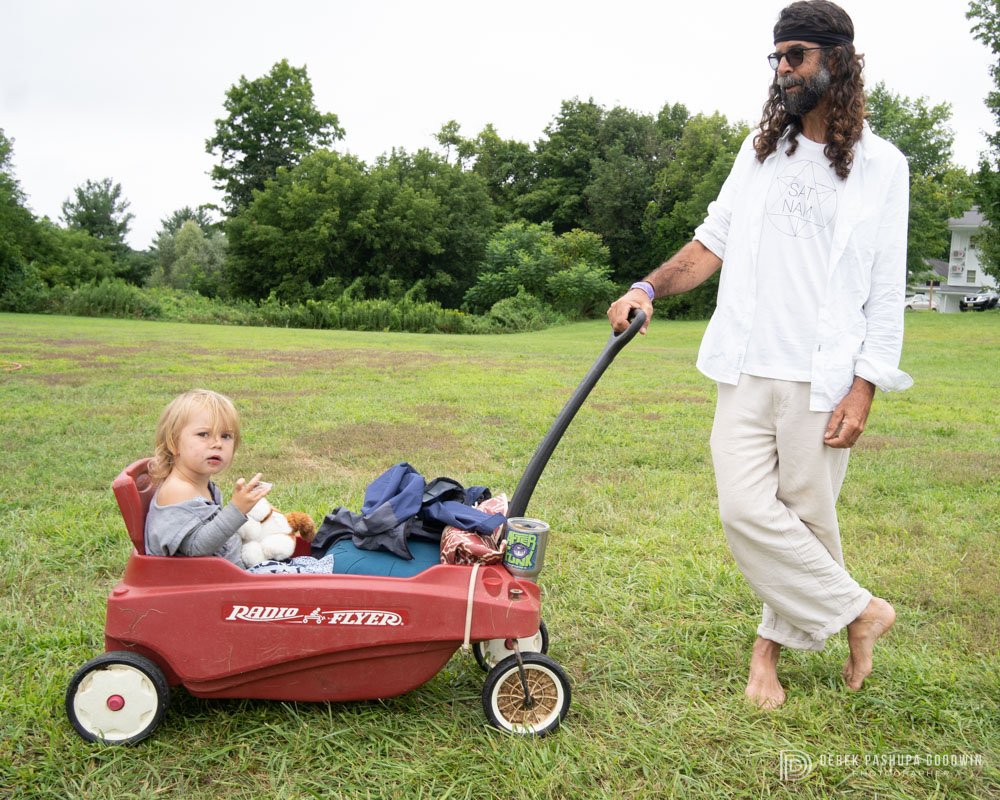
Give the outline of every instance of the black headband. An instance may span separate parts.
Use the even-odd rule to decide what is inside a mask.
[[[786,30],[779,33],[775,33],[774,44],[787,41],[793,41],[814,42],[819,45],[825,46],[848,45],[853,44],[853,36],[844,34],[805,27]]]

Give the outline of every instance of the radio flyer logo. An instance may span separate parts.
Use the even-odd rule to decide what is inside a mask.
[[[823,165],[810,161],[801,161],[790,166],[789,171],[775,179],[768,196],[766,208],[767,217],[777,230],[787,236],[795,238],[812,238],[825,229],[835,217],[837,208],[837,192],[830,172]]]
[[[807,753],[797,750],[781,750],[779,754],[779,764],[780,780],[787,782],[795,782],[803,780],[809,776],[813,769],[813,763],[811,758]]]
[[[378,627],[387,626],[393,627],[405,625],[406,621],[403,613],[385,610],[359,609],[336,609],[326,610],[316,607],[306,614],[296,607],[233,604],[223,609],[223,621],[232,621],[275,624],[306,624]]]
[[[530,570],[534,567],[538,541],[538,537],[532,533],[526,533],[512,530],[508,530],[507,539],[507,546],[503,562],[508,565],[526,570]]]

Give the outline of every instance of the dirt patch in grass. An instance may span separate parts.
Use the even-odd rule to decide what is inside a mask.
[[[446,361],[444,357],[425,351],[399,351],[357,348],[314,350],[216,349],[193,347],[184,347],[184,352],[188,357],[197,358],[267,362],[292,366],[302,369],[335,369],[345,364],[354,364],[363,368],[392,370],[408,368],[421,368]],[[167,352],[172,358],[176,356],[178,345],[164,342],[148,342],[141,345],[129,344],[115,345],[93,340],[77,339],[67,340],[49,339],[35,342],[27,358],[20,361],[25,367],[34,361],[68,360],[83,368],[106,367],[109,360],[136,357],[150,358],[157,352]]]
[[[424,419],[432,420],[434,419],[446,422],[454,420],[458,421],[465,415],[462,410],[458,407],[442,403],[436,403],[432,404],[424,404],[414,407],[415,416]]]
[[[304,370],[323,369],[333,370],[348,364],[367,369],[386,370],[396,370],[406,368],[421,368],[444,361],[444,358],[425,351],[385,351],[370,349],[352,348],[309,351],[256,350],[233,350],[225,351],[228,355],[242,360],[268,362],[275,364],[290,365]],[[202,351],[204,355],[217,356],[218,351]]]
[[[710,401],[706,396],[690,394],[672,393],[665,393],[660,395],[638,398],[626,397],[618,402],[598,402],[588,403],[588,405],[598,411],[616,413],[626,412],[635,414],[645,419],[657,419],[661,418],[661,413],[646,410],[650,405],[679,404],[701,405]]]
[[[456,439],[452,432],[442,427],[407,423],[386,424],[374,422],[366,424],[348,424],[319,433],[297,439],[294,444],[302,451],[311,454],[312,458],[322,458],[336,462],[361,458],[366,460],[374,458],[381,462],[391,463],[402,460],[411,460],[415,454],[434,453],[454,447]]]
[[[79,387],[88,384],[89,382],[86,376],[78,373],[33,373],[27,372],[24,377],[30,380],[50,386],[60,386]]]
[[[925,464],[926,475],[933,476],[933,480],[942,485],[950,485],[967,488],[974,484],[984,485],[993,484],[1000,473],[1000,454],[980,451],[937,451],[929,453],[913,453],[913,464]]]
[[[905,441],[899,437],[885,435],[865,434],[855,443],[854,448],[860,450],[880,451],[886,449],[898,449],[907,445]]]

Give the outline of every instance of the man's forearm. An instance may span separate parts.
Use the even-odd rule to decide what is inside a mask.
[[[718,257],[695,239],[685,245],[672,257],[643,279],[651,284],[657,297],[680,294],[694,288],[702,283],[718,270],[722,262]]]

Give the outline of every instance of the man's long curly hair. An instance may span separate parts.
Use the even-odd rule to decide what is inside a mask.
[[[831,85],[822,101],[827,103],[827,143],[824,151],[836,173],[841,179],[846,179],[853,163],[853,150],[861,135],[866,112],[862,72],[864,65],[863,55],[857,53],[852,43],[825,48],[822,52],[831,75]],[[774,27],[775,40],[780,41],[785,32],[805,27],[839,33],[854,38],[853,22],[844,10],[828,0],[798,0],[782,10]],[[787,130],[789,136],[788,154],[793,154],[797,148],[797,137],[801,130],[801,118],[788,114],[782,101],[776,73],[763,109],[759,132],[753,141],[758,160],[762,162],[775,151],[779,140]]]

